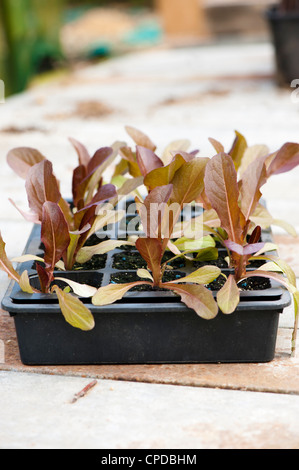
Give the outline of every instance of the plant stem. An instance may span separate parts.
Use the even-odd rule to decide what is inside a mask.
[[[235,277],[237,284],[246,274],[246,266],[244,266],[244,256],[240,256],[236,263],[233,256],[233,262],[235,269]]]

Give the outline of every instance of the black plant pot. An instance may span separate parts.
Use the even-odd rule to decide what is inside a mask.
[[[25,365],[53,365],[187,363],[269,362],[274,358],[279,316],[291,302],[289,293],[277,285],[258,291],[245,291],[241,293],[241,301],[233,315],[224,315],[220,312],[214,320],[203,320],[192,310],[186,307],[173,292],[151,290],[130,292],[120,301],[107,307],[94,307],[89,300],[84,300],[95,317],[95,328],[89,332],[78,330],[66,323],[60,311],[56,296],[52,295],[38,294],[29,295],[22,292],[17,284],[12,282],[2,303],[2,307],[14,317],[21,359]],[[103,269],[84,271],[72,271],[63,273],[63,277],[68,277],[76,281],[97,286],[108,284],[114,277],[123,274],[114,264],[116,255],[122,252],[120,248],[108,254]],[[43,255],[40,251],[40,228],[35,226],[28,241],[25,253]],[[187,265],[175,265],[171,276],[178,276],[191,271],[187,261]],[[27,269],[33,280],[36,279],[36,273],[32,268],[32,263],[24,263],[19,268],[19,272]],[[136,275],[136,271],[125,270],[126,283]],[[270,234],[265,234],[265,241],[271,240]]]
[[[277,75],[278,84],[282,86],[291,85],[292,81],[299,78],[299,62],[298,58],[299,44],[299,12],[283,12],[278,9],[278,7],[273,7],[266,12],[266,14],[272,34],[275,51]]]

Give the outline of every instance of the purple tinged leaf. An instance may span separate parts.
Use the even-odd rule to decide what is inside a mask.
[[[168,185],[172,180],[175,174],[182,166],[186,161],[183,155],[177,154],[168,165],[155,169],[150,172],[145,176],[144,181],[145,186],[147,186],[150,191],[157,187]]]
[[[172,180],[173,188],[173,195],[170,202],[178,203],[182,208],[184,204],[190,203],[196,200],[204,190],[204,176],[207,164],[208,164],[209,160],[208,158],[195,158],[183,164],[175,174]]]
[[[249,244],[244,247],[244,255],[250,255],[254,253],[256,253],[264,248],[265,244],[265,243],[261,242],[263,243],[259,243]]]
[[[234,242],[230,240],[225,240],[224,243],[229,250],[234,252],[240,255],[241,256],[246,256],[255,253],[264,248],[265,244],[266,243],[259,243],[249,244],[245,246],[243,246]]]
[[[71,235],[80,235],[86,232],[91,229],[91,225],[89,223],[84,226],[84,227],[79,230],[73,231],[70,232]]]
[[[240,206],[248,225],[251,217],[258,205],[262,195],[260,189],[267,181],[267,173],[266,168],[265,161],[267,157],[263,157],[257,159],[250,164],[243,174],[239,184],[240,188]]]
[[[282,173],[287,172],[299,165],[299,144],[293,143],[285,143],[282,147],[277,153],[271,162],[268,168],[267,172],[267,176],[276,175]]]
[[[225,151],[224,146],[218,141],[213,138],[209,138],[210,143],[211,143],[215,150],[216,150],[217,154],[222,153],[226,152]]]
[[[40,221],[42,220],[43,204],[48,201],[53,202],[58,204],[61,198],[59,187],[57,180],[53,173],[52,163],[47,160],[43,160],[43,161],[35,165],[29,170],[26,181],[26,188],[29,206],[32,211],[37,214]]]
[[[101,187],[88,205],[79,209],[74,215],[74,222],[75,230],[82,230],[89,223],[91,228],[97,216],[97,210],[99,205],[110,199],[115,198],[117,194],[115,186],[110,184],[108,184]],[[84,243],[88,236],[88,233],[83,234],[80,240],[80,247]]]
[[[85,166],[81,165],[74,169],[73,174],[72,186],[73,200],[75,206],[78,207],[80,201],[83,200],[85,191],[88,181],[86,181],[87,171]]]
[[[113,153],[113,149],[110,147],[104,147],[97,150],[94,155],[89,162],[87,166],[87,175],[91,176],[93,172],[109,158]]]
[[[141,146],[137,146],[136,149],[136,156],[138,165],[142,175],[145,177],[148,173],[155,169],[163,167],[164,165],[161,159],[151,150],[147,148]]]
[[[245,218],[238,205],[239,193],[237,178],[237,173],[232,159],[228,154],[221,153],[212,158],[208,163],[206,167],[205,178],[205,193],[212,207],[217,213],[221,221],[221,225],[228,235],[229,239],[238,244],[242,243],[243,235],[243,230],[245,226]]]
[[[89,209],[91,207],[95,205],[98,205],[113,198],[117,196],[117,192],[115,186],[111,184],[107,184],[100,187],[100,188],[94,196],[91,202],[86,206],[85,206],[83,210]]]
[[[80,165],[74,170],[73,175],[72,187],[73,197],[73,201],[76,207],[80,209],[83,208],[80,206],[84,204],[84,200],[85,194],[87,190],[92,177],[100,166],[111,157],[113,153],[113,149],[109,147],[105,147],[98,150],[95,154],[89,161],[87,165]],[[101,181],[100,181],[101,180],[97,181],[97,187]]]
[[[189,162],[195,159],[197,154],[199,153],[199,150],[195,150],[191,152],[180,151],[176,151],[173,155],[174,155],[173,158],[174,160],[176,156],[179,155],[186,161],[184,162]]]
[[[99,288],[95,295],[93,296],[92,300],[92,304],[97,306],[101,306],[110,305],[117,301],[122,299],[125,294],[134,287],[141,285],[152,285],[152,282],[140,281],[124,284],[112,284]]]
[[[142,176],[141,172],[136,160],[136,156],[133,152],[129,147],[121,147],[119,151],[119,153],[122,158],[121,162],[119,164],[116,169],[116,175],[120,173],[120,172],[124,174],[125,174],[128,170],[130,175],[134,178]]]
[[[144,202],[139,209],[139,213],[143,227],[144,231],[149,238],[154,238],[158,236],[158,230],[162,223],[163,216],[167,208],[167,204],[172,194],[173,187],[172,184],[154,188],[146,198]]]
[[[156,146],[151,140],[149,137],[139,130],[135,128],[130,126],[126,126],[125,129],[126,131],[134,141],[136,145],[144,147],[149,149],[155,152],[156,148]]]
[[[151,271],[156,285],[158,285],[160,282],[162,274],[161,273],[161,262],[163,254],[162,244],[160,240],[156,238],[139,238],[136,242],[136,247],[139,252],[145,261],[147,262],[148,268]]]
[[[75,149],[77,153],[80,165],[87,166],[91,158],[89,153],[85,146],[74,138],[69,138],[69,140]]]
[[[19,208],[17,206],[13,200],[9,198],[9,200],[12,204],[20,213],[24,218],[26,220],[32,223],[36,224],[40,224],[40,220],[38,215],[36,213],[32,212],[26,212]]]
[[[130,147],[127,147],[125,146],[120,148],[119,152],[122,158],[128,162],[133,163],[131,164],[136,164],[136,158],[134,154],[134,153]]]
[[[251,235],[249,240],[249,244],[252,244],[260,242],[261,236],[262,231],[260,226],[256,226]]]
[[[46,271],[53,271],[56,264],[65,255],[70,242],[70,237],[67,223],[63,214],[58,204],[49,201],[44,203],[43,208],[41,232],[41,239],[45,247],[44,259],[46,267]]]
[[[161,285],[181,296],[182,301],[191,309],[193,309],[202,319],[210,320],[216,317],[218,313],[218,308],[217,304],[214,299],[212,292],[203,286],[201,285],[183,285],[175,284],[165,283]]]
[[[59,202],[59,206],[61,209],[68,224],[70,232],[72,230],[74,230],[74,219],[72,210],[70,205],[65,199],[61,198]]]
[[[244,249],[242,245],[236,243],[231,240],[226,240],[223,242],[225,245],[229,250],[234,252],[242,256],[244,255]]]
[[[7,158],[7,163],[21,178],[26,179],[29,169],[36,164],[46,159],[38,150],[32,148],[26,147],[22,147],[13,149],[8,153]]]
[[[217,302],[219,307],[223,314],[232,314],[237,307],[240,301],[240,292],[234,277],[233,275],[230,275],[227,280],[224,286],[220,290],[217,294]]]
[[[51,284],[54,279],[53,272],[48,271],[42,266],[38,263],[36,263],[36,269],[39,279],[41,289],[42,293],[49,293],[50,287]]]

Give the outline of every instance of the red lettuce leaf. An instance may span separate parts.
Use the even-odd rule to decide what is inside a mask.
[[[141,146],[137,146],[136,149],[136,156],[138,165],[142,175],[145,177],[147,174],[155,169],[163,167],[164,165],[161,159],[151,150],[147,148]]]
[[[294,168],[299,165],[299,144],[293,143],[285,143],[282,147],[277,153],[271,162],[268,168],[267,172],[267,176],[275,175],[290,171]]]
[[[37,163],[39,163],[46,158],[37,150],[33,148],[25,147],[20,147],[10,150],[7,156],[7,163],[21,178],[26,179],[29,169]]]
[[[70,240],[68,225],[63,213],[58,204],[48,201],[44,203],[43,208],[41,230],[41,240],[45,248],[44,259],[46,271],[52,272],[54,269],[56,264],[60,259],[65,257]]]
[[[229,239],[238,244],[243,244],[243,232],[245,225],[245,218],[238,205],[239,193],[237,178],[237,174],[234,163],[231,157],[224,153],[220,153],[210,160],[206,167],[205,180],[205,192],[212,207],[217,213],[221,221],[221,225],[228,235]]]
[[[43,161],[31,167],[27,174],[26,183],[26,188],[29,206],[32,211],[37,215],[40,221],[42,220],[43,204],[48,201],[58,204],[61,198],[58,182],[53,173],[52,163],[47,160],[43,160]]]
[[[154,238],[139,238],[136,242],[136,247],[139,252],[145,261],[147,262],[148,268],[152,273],[154,280],[155,285],[159,285],[162,276],[161,269],[161,262],[163,254],[162,243],[160,239]]]

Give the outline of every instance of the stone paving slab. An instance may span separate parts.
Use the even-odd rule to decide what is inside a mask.
[[[145,449],[149,455],[153,453],[153,449],[178,449],[184,456],[188,451],[206,449],[299,449],[299,397],[287,395],[191,387],[126,382],[122,381],[99,380],[86,396],[73,403],[74,396],[89,384],[90,380],[77,377],[43,376],[37,374],[8,372],[0,372],[1,396],[0,419],[0,449],[97,449],[96,460],[99,466],[101,462],[101,449],[107,450],[119,458],[126,449],[131,457],[135,455],[134,450]]]

